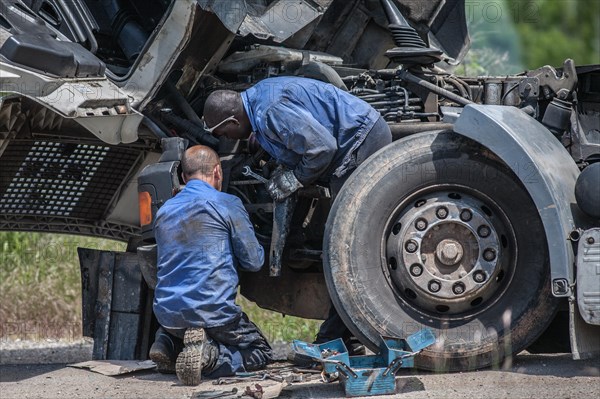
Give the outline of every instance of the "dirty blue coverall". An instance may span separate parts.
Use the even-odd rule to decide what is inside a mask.
[[[242,100],[257,140],[263,149],[278,162],[293,170],[296,178],[304,185],[316,182],[334,184],[333,190],[339,189],[336,183],[347,178],[356,167],[370,155],[391,142],[391,134],[388,126],[379,113],[366,102],[330,84],[308,78],[290,77],[278,77],[262,80],[251,88],[242,93]]]
[[[242,100],[257,140],[263,149],[277,161],[292,170],[297,180],[304,185],[316,182],[328,185],[334,199],[354,169],[372,154],[392,142],[392,137],[389,127],[378,111],[362,100],[329,84],[311,79],[295,77],[278,77],[263,80],[241,94]],[[331,304],[330,316],[321,326],[316,342],[323,342],[340,337],[346,339],[350,337],[350,333]]]
[[[248,271],[258,271],[264,263],[264,252],[255,235],[247,213],[239,198],[217,190],[202,180],[190,180],[180,193],[166,202],[158,211],[155,226],[155,235],[158,247],[158,280],[155,292],[154,312],[159,322],[167,331],[181,338],[186,328],[202,327],[219,346],[219,358],[215,367],[209,376],[215,377],[262,368],[272,359],[271,348],[258,328],[250,321],[235,302],[239,282],[236,267]]]

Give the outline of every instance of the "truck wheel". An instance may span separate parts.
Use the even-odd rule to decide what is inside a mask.
[[[453,132],[429,132],[402,139],[379,151],[361,165],[348,180],[336,199],[328,218],[324,241],[324,270],[329,292],[336,308],[351,331],[372,350],[377,350],[381,335],[404,337],[423,328],[432,328],[438,341],[418,356],[415,363],[419,368],[444,371],[456,371],[480,368],[496,363],[528,346],[543,332],[555,313],[558,301],[551,296],[548,259],[545,235],[537,209],[517,177],[487,149]]]

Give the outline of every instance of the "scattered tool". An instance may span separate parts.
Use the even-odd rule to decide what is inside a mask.
[[[191,399],[208,399],[221,398],[229,396],[235,395],[238,393],[238,389],[235,387],[228,391],[213,391],[194,393],[196,394],[192,395]]]
[[[257,399],[262,399],[263,397],[263,390],[261,385],[259,384],[255,384],[255,389],[250,388],[250,386],[247,386],[245,391],[244,392],[244,396],[248,396]]]
[[[249,386],[247,386],[243,394],[243,397],[250,397],[256,399],[272,399],[276,398],[280,396],[281,392],[286,385],[286,383],[278,383],[278,384],[266,386],[262,386],[259,384],[255,384],[255,389],[253,389]]]
[[[262,377],[249,376],[245,377],[222,377],[217,379],[212,382],[213,385],[224,385],[253,381],[260,381],[266,379]]]
[[[249,166],[244,166],[242,170],[242,174],[245,176],[254,178],[265,184],[268,183],[268,179],[254,172],[253,172]]]
[[[223,385],[239,383],[243,382],[256,381],[271,380],[279,382],[285,382],[289,383],[306,381],[311,378],[304,378],[304,376],[301,372],[285,371],[280,371],[278,372],[242,372],[236,373],[236,375],[232,377],[222,377],[217,379],[212,382],[215,385]]]
[[[349,356],[348,352],[342,339],[331,341],[321,344],[311,344],[300,341],[294,341],[292,347],[296,353],[310,357],[322,363],[323,367],[323,382],[331,382],[338,378],[343,385],[347,397],[358,396],[366,396],[395,394],[396,387],[395,374],[400,368],[409,368],[414,366],[414,356],[427,347],[435,343],[435,336],[430,329],[424,329],[404,339],[381,336],[380,354],[368,356]]]

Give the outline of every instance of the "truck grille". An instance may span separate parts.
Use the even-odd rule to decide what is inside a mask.
[[[0,158],[0,214],[2,218],[16,217],[20,219],[56,217],[66,221],[70,219],[86,220],[93,224],[103,219],[113,197],[132,168],[137,162],[141,152],[135,149],[77,142],[27,140],[13,140],[8,145]]]

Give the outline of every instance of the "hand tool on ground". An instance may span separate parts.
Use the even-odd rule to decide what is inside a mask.
[[[248,373],[252,375],[247,375],[228,377],[222,377],[217,379],[212,382],[215,385],[222,385],[238,383],[242,382],[257,381],[261,381],[267,379],[267,373],[260,374]]]
[[[233,387],[231,390],[225,391],[215,391],[201,392],[195,393],[192,397],[192,399],[209,399],[220,398],[228,396],[235,395],[238,393],[238,388]]]

